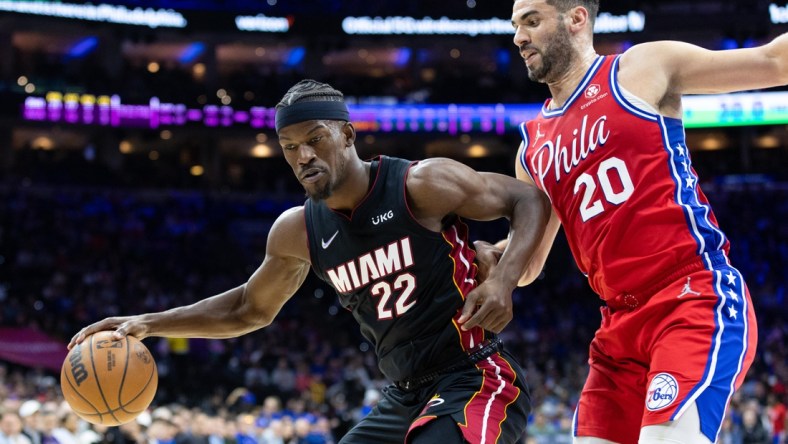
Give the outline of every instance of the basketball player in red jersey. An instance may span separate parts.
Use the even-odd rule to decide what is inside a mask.
[[[685,43],[665,41],[636,45],[620,55],[600,56],[593,49],[593,27],[599,0],[514,0],[513,11],[514,39],[532,80],[548,84],[551,94],[538,117],[520,126],[523,140],[516,162],[516,177],[534,183],[548,195],[554,208],[542,244],[520,279],[520,285],[531,283],[540,272],[560,225],[564,227],[575,261],[607,306],[602,311],[602,323],[590,346],[590,372],[574,415],[575,443],[706,443],[715,441],[731,394],[741,383],[753,359],[757,341],[755,316],[744,279],[727,258],[729,243],[718,225],[691,165],[683,130],[681,100],[682,94],[719,93],[770,87],[788,83],[788,35],[783,35],[762,47],[714,52]],[[471,316],[473,304],[468,304],[462,319],[467,327],[485,324],[484,316]],[[490,257],[494,256],[493,246],[477,244]]]

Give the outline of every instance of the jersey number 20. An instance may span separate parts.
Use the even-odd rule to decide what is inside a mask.
[[[585,187],[584,192],[580,206],[580,214],[583,222],[605,211],[605,207],[601,199],[592,200],[598,182],[602,189],[605,198],[610,204],[619,205],[628,199],[632,194],[634,190],[634,186],[625,164],[624,161],[616,157],[612,157],[601,162],[596,174],[596,179],[588,173],[584,173],[579,176],[575,183],[574,190],[574,194],[578,193],[581,187]],[[610,174],[617,174],[621,183],[623,188],[619,191],[614,190],[610,180]]]

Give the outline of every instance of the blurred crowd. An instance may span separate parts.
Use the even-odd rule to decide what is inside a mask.
[[[333,291],[311,276],[270,327],[238,338],[225,340],[147,338],[145,342],[155,356],[159,371],[159,388],[151,409],[130,424],[110,428],[87,424],[72,413],[60,395],[58,373],[0,360],[0,444],[213,444],[334,443],[374,406],[387,382],[378,370],[372,348],[360,335],[350,315],[338,305]],[[269,226],[282,210],[301,203],[301,197],[278,198],[236,193],[74,187],[21,183],[0,184],[0,326],[31,327],[65,343],[81,326],[107,316],[159,310],[192,302],[243,283],[261,261]],[[725,443],[785,443],[788,366],[788,305],[785,301],[788,271],[788,184],[777,182],[750,184],[721,181],[704,184],[722,227],[732,242],[731,259],[747,278],[759,319],[759,349],[753,366],[733,400],[719,441]],[[587,346],[599,322],[599,301],[575,267],[564,241],[560,238],[542,275],[535,283],[514,293],[515,318],[501,336],[526,369],[534,403],[526,443],[570,443],[572,412],[586,374]],[[505,224],[471,224],[472,237],[493,240],[505,235]]]

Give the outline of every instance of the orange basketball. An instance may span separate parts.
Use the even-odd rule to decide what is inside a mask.
[[[158,376],[156,364],[151,354],[144,344],[132,335],[118,341],[112,340],[110,331],[102,331],[89,336],[80,344],[71,349],[64,362],[61,372],[61,387],[66,400],[76,414],[88,422],[110,426],[118,425],[132,421],[150,405],[157,390]]]

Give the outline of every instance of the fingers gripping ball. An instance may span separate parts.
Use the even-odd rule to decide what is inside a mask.
[[[80,344],[72,348],[68,354],[61,370],[61,386],[65,399],[77,415],[91,423],[112,426],[118,425],[132,421],[150,405],[157,390],[158,376],[156,364],[149,350],[136,338],[130,335],[119,341],[112,341],[112,332],[102,331],[88,337]]]

